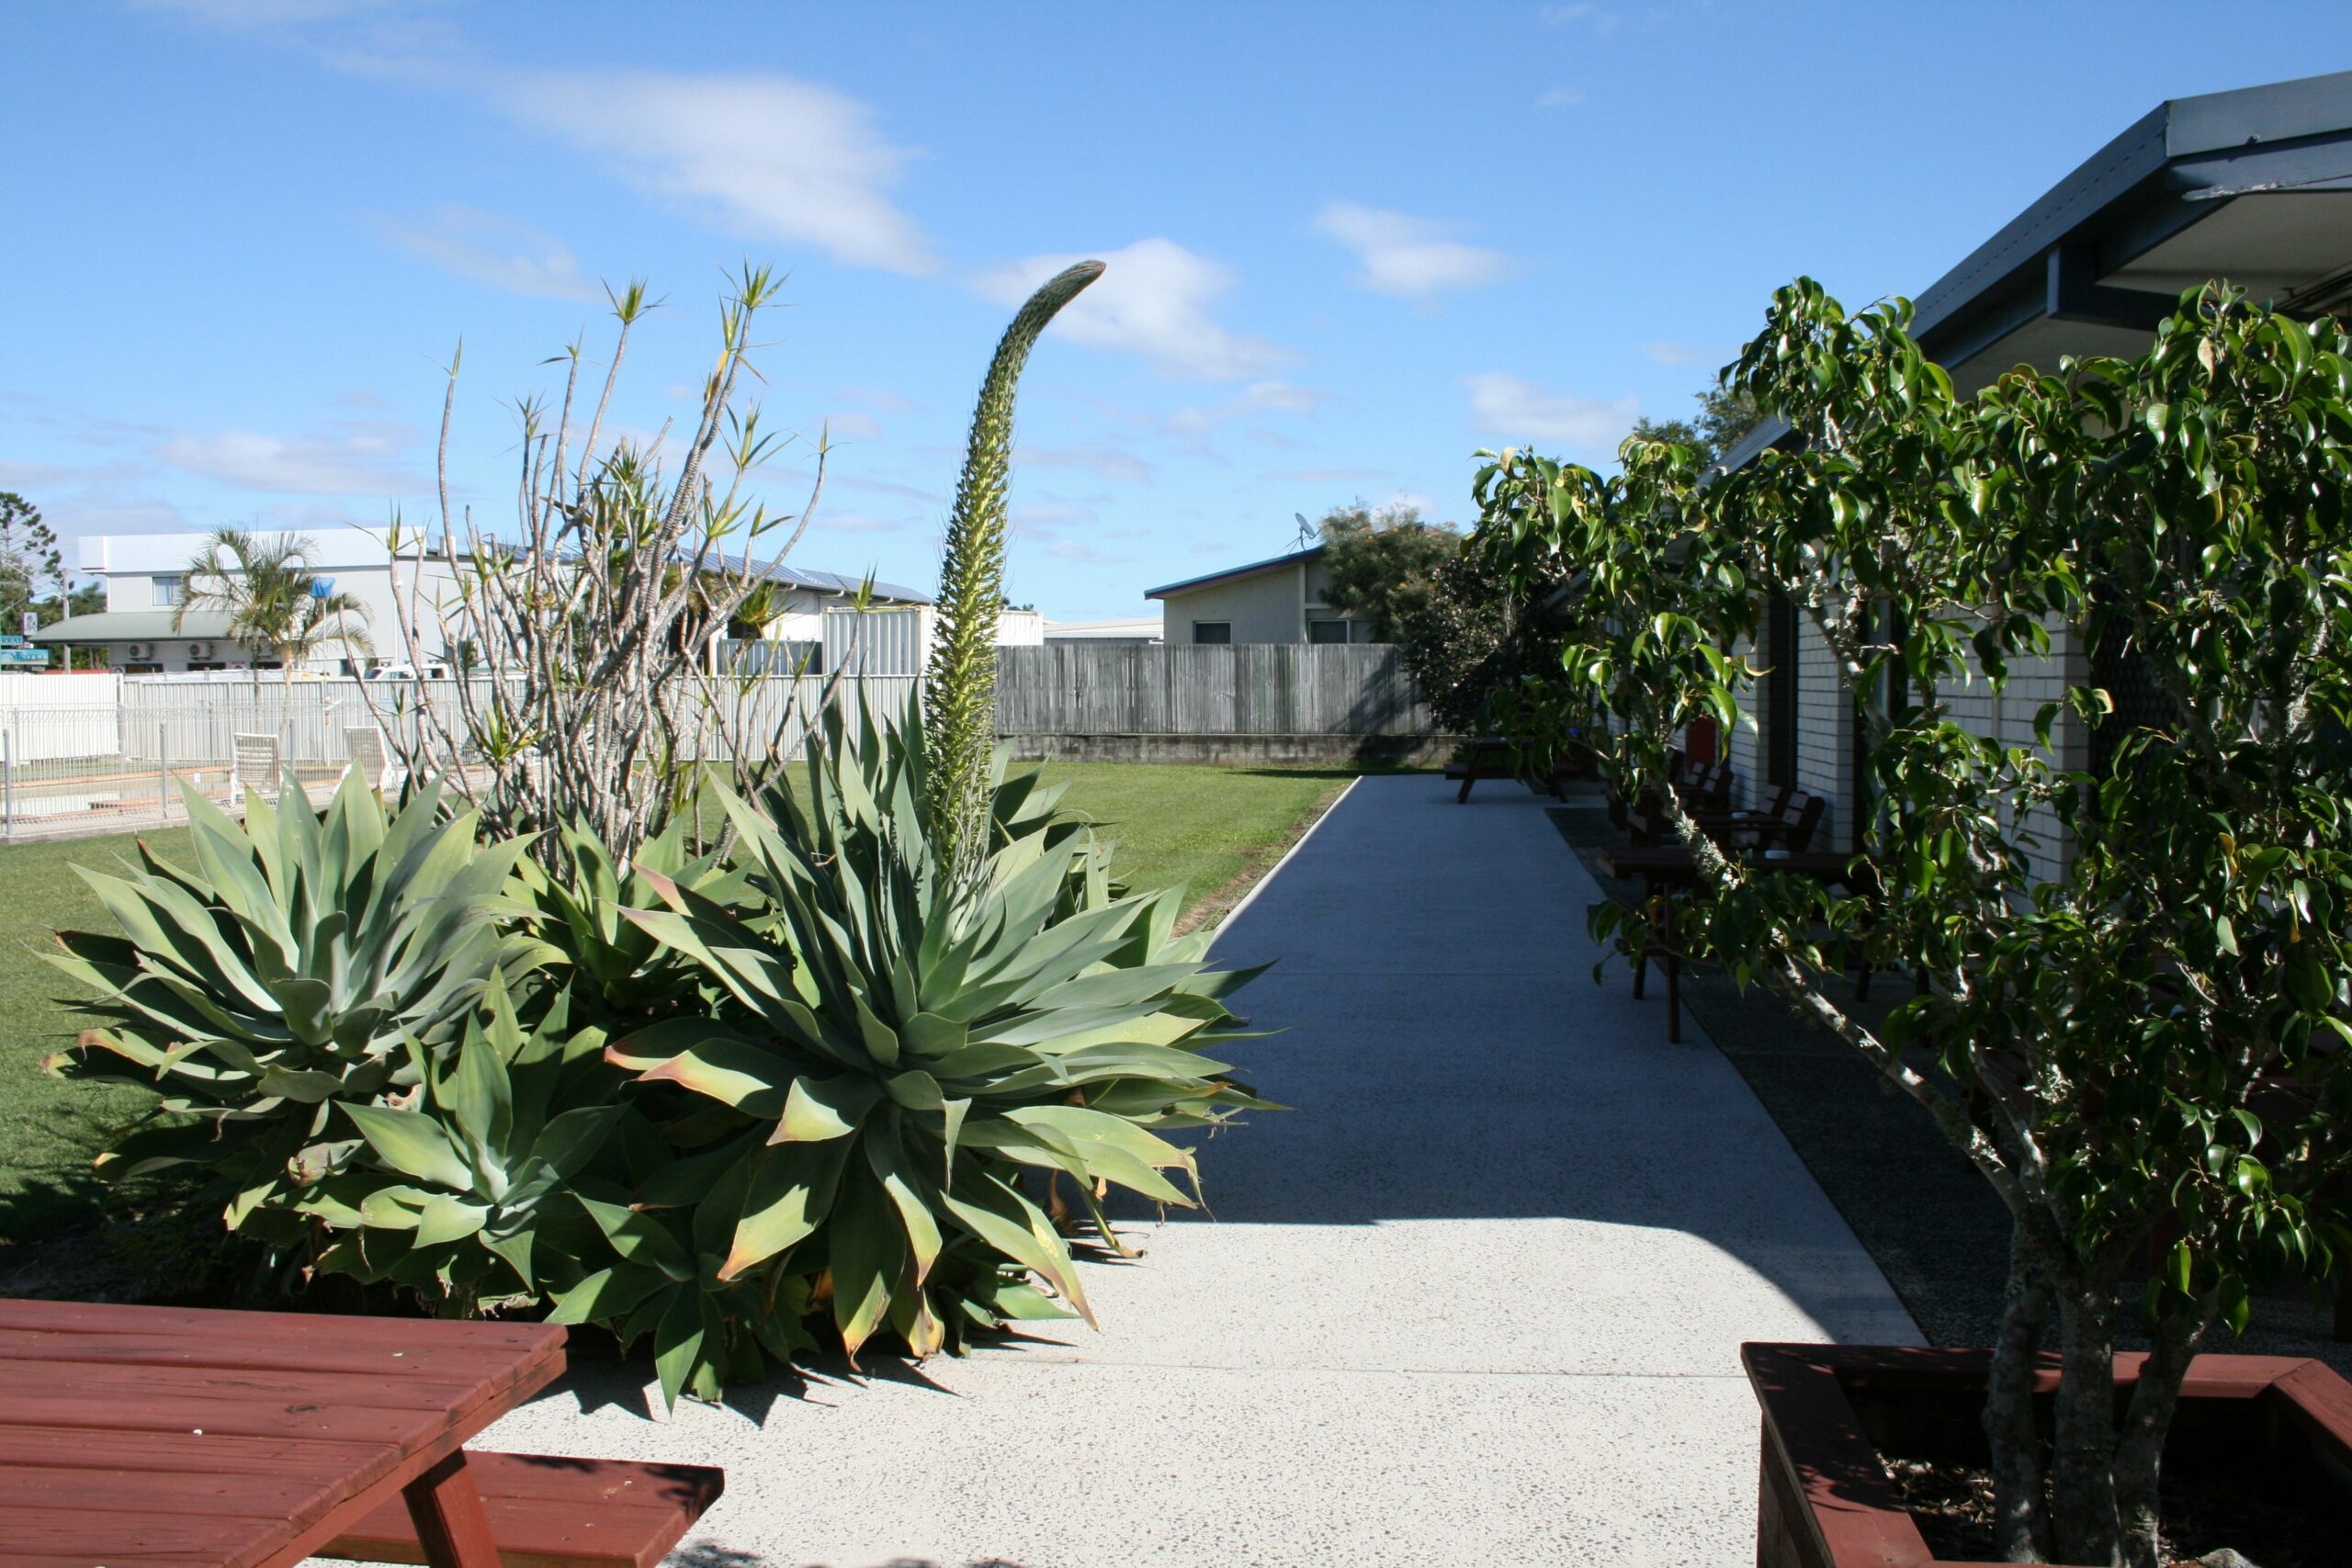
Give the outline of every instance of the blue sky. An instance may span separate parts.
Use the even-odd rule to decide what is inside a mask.
[[[444,362],[465,341],[451,470],[460,498],[494,521],[512,506],[515,396],[557,386],[544,360],[582,333],[592,360],[611,344],[597,280],[645,276],[666,302],[633,340],[615,419],[639,433],[690,417],[727,272],[751,257],[791,275],[760,358],[768,421],[835,439],[832,479],[797,564],[930,585],[972,391],[1012,303],[1060,259],[1093,254],[1112,268],[1038,350],[1023,392],[1010,592],[1061,619],[1144,613],[1143,589],[1287,548],[1296,513],[1408,498],[1434,518],[1469,521],[1474,450],[1511,442],[1602,462],[1635,415],[1674,416],[1752,328],[1772,287],[1808,271],[1852,302],[1918,289],[2158,100],[2352,66],[2352,14],[2330,5],[1568,4],[821,5],[368,4],[354,0],[18,1],[0,9],[0,486],[30,495],[62,533],[361,523],[428,512]],[[798,505],[800,459],[787,454],[763,487],[773,505]]]

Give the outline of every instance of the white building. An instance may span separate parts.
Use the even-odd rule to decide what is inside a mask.
[[[846,669],[857,675],[920,674],[926,667],[936,638],[937,611],[926,604],[870,609],[828,608],[822,617],[822,662],[814,672],[831,674]],[[1041,646],[1046,639],[1046,622],[1037,611],[1006,609],[1000,613],[995,641],[998,646]]]

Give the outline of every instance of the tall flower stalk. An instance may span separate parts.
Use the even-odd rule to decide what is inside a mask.
[[[1102,262],[1087,261],[1072,265],[1041,286],[1022,307],[1001,338],[982,385],[946,536],[936,637],[929,665],[924,721],[937,855],[955,885],[967,885],[989,852],[987,828],[990,762],[995,740],[996,632],[1001,614],[1008,524],[1007,502],[1016,387],[1036,339],[1061,309],[1103,273]]]

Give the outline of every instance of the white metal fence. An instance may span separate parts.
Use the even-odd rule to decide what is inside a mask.
[[[0,834],[66,833],[177,819],[180,780],[227,799],[237,736],[274,737],[281,761],[311,784],[331,782],[351,761],[350,730],[384,729],[388,741],[415,741],[435,711],[449,734],[464,733],[457,680],[364,683],[351,679],[300,682],[130,678],[118,681],[111,704],[0,704]],[[1395,649],[1383,645],[1179,647],[1057,644],[999,649],[999,732],[1005,736],[1427,736],[1434,728]],[[793,754],[829,690],[836,701],[895,719],[920,685],[914,674],[850,676],[836,682],[781,673],[718,683],[721,705],[684,739],[689,756],[718,761],[734,736]],[[44,685],[38,694],[52,698],[66,688]]]
[[[282,763],[312,785],[333,781],[351,761],[350,731],[381,728],[389,740],[435,747],[427,713],[437,712],[448,734],[463,735],[459,686],[455,680],[363,683],[351,680],[254,683],[133,678],[121,682],[119,701],[108,705],[0,705],[0,836],[13,838],[140,827],[181,819],[181,781],[227,801],[238,736],[273,737]],[[723,757],[729,737],[744,737],[794,754],[830,688],[836,702],[873,704],[878,717],[899,714],[918,682],[914,677],[872,677],[839,682],[778,677],[719,683],[720,711],[707,714],[683,742],[688,757]]]

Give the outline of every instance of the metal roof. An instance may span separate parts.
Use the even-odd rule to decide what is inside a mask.
[[[2352,71],[2166,101],[2136,120],[1918,295],[1913,332],[1923,346],[1963,388],[1985,384],[2016,364],[2052,367],[2062,354],[2138,353],[2186,288],[2216,276],[2245,286],[2259,299],[2298,314],[2319,314],[2352,301]],[[1724,457],[1726,467],[1741,467],[1787,432],[1770,420]]]
[[[1303,564],[1322,557],[1327,547],[1319,544],[1305,549],[1263,560],[1147,590],[1144,597],[1157,600],[1171,593],[1198,588],[1220,581],[1243,578],[1296,564]]]
[[[854,596],[861,591],[865,580],[825,571],[806,570],[779,563],[766,568],[762,574],[770,581],[822,593]],[[876,602],[919,604],[933,604],[933,596],[920,590],[876,580],[872,584],[872,597]],[[746,558],[743,554],[718,552],[701,558],[717,563],[713,570],[740,573],[746,569]]]
[[[173,626],[175,611],[165,608],[136,611],[101,612],[65,617],[34,633],[33,642],[75,644],[175,640],[223,640],[229,638],[231,616],[225,611],[188,611],[176,629]]]

